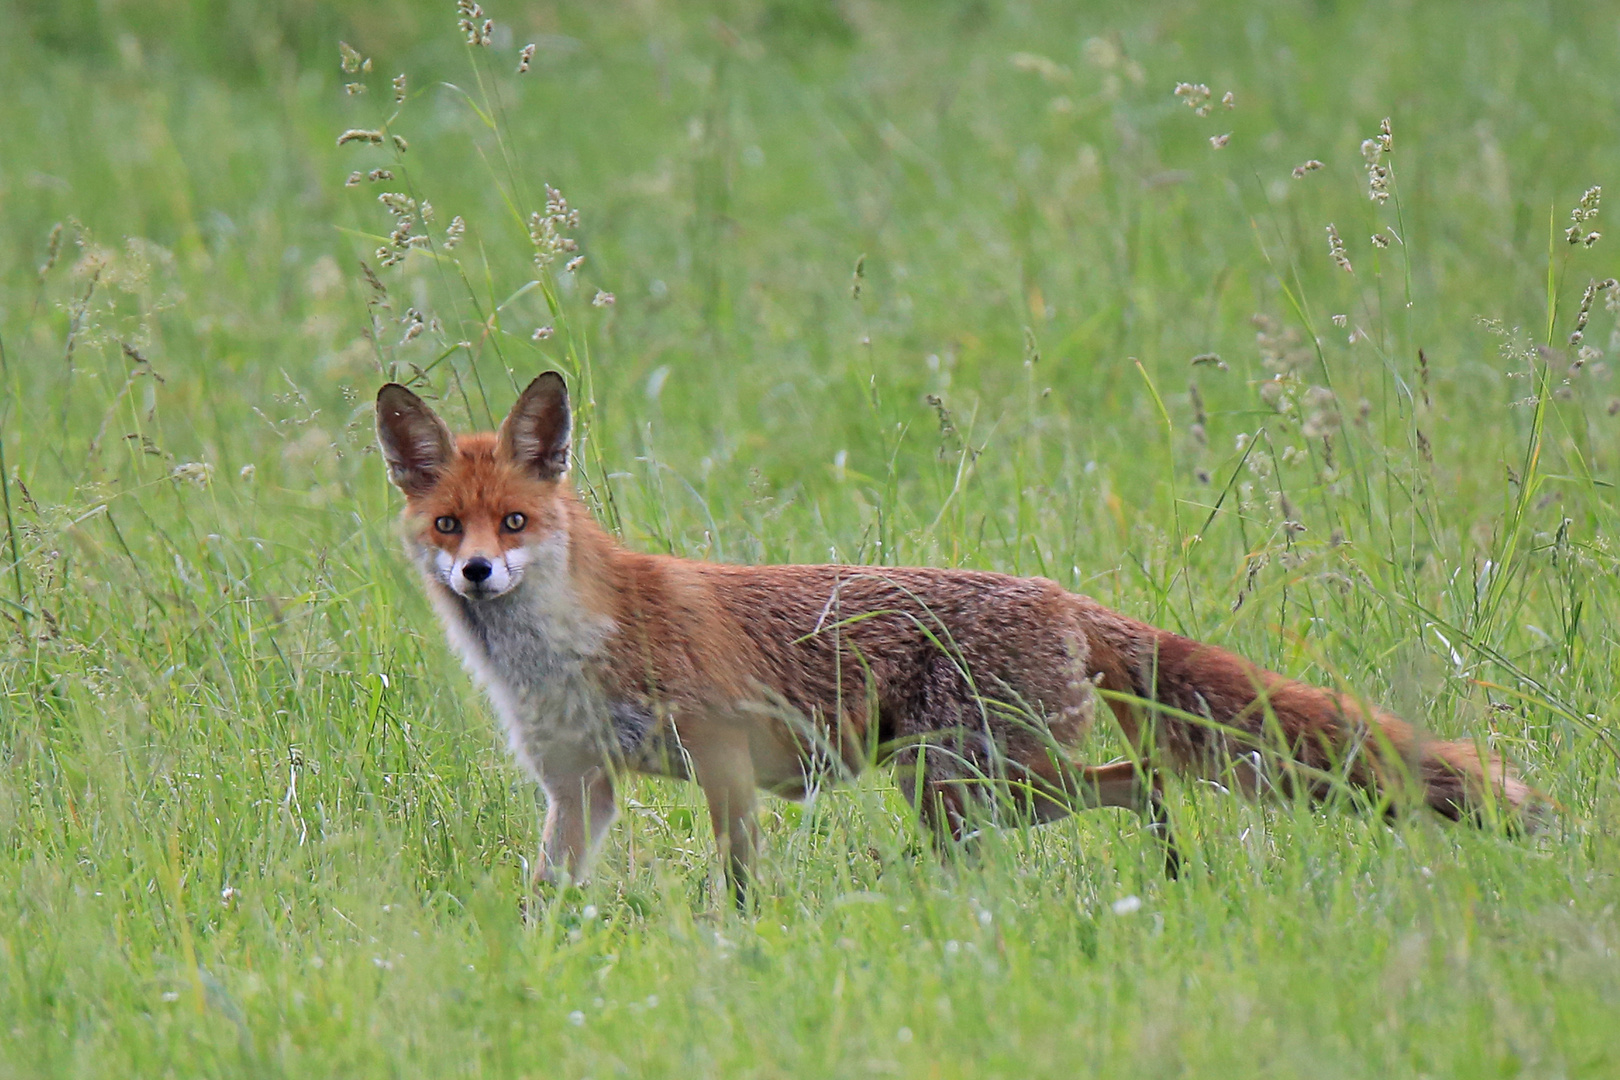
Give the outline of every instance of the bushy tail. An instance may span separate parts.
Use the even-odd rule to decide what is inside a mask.
[[[1473,743],[1429,740],[1400,718],[1367,707],[1352,697],[1284,678],[1231,653],[1107,612],[1094,634],[1093,667],[1102,673],[1101,688],[1132,742],[1175,771],[1214,780],[1258,797],[1272,791],[1324,799],[1348,786],[1382,802],[1393,813],[1418,800],[1449,819],[1482,822],[1497,818],[1512,828],[1533,828],[1548,802],[1527,784],[1495,753],[1484,757]]]

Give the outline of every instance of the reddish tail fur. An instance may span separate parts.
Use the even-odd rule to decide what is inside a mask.
[[[1340,696],[1279,677],[1231,654],[1145,625],[1043,580],[958,570],[832,566],[732,566],[629,552],[599,527],[568,485],[570,414],[563,379],[549,372],[531,383],[497,433],[455,437],[420,399],[398,384],[384,387],[378,398],[379,437],[392,480],[405,493],[405,542],[451,638],[497,708],[519,760],[534,773],[548,796],[539,872],[551,878],[583,875],[614,811],[616,778],[628,770],[696,780],[704,789],[719,842],[740,889],[757,841],[756,790],[795,797],[875,763],[894,762],[901,786],[936,830],[962,836],[977,807],[1042,822],[1090,805],[1130,807],[1163,827],[1155,769],[1161,764],[1260,795],[1272,790],[1320,798],[1348,785],[1396,809],[1417,783],[1421,800],[1449,818],[1476,815],[1495,802],[1515,821],[1538,800],[1494,755],[1482,763],[1472,745],[1422,740],[1406,723]],[[1091,720],[1099,691],[1137,751],[1137,761],[1086,767],[1071,756]]]
[[[1103,690],[1132,743],[1153,748],[1153,757],[1179,772],[1237,786],[1246,794],[1259,797],[1268,791],[1323,799],[1346,787],[1381,801],[1392,815],[1405,803],[1419,801],[1452,821],[1483,814],[1493,803],[1508,824],[1529,825],[1544,800],[1493,752],[1482,762],[1475,744],[1427,739],[1401,718],[1369,707],[1352,697],[1285,678],[1224,650],[1114,615],[1099,638],[1107,642],[1113,663],[1099,663]]]

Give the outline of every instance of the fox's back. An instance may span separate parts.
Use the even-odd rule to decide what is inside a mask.
[[[736,668],[745,681],[773,689],[801,714],[828,717],[866,712],[870,700],[882,715],[895,717],[935,705],[940,697],[1010,699],[1054,714],[1074,705],[1086,673],[1088,646],[1079,615],[1084,601],[1049,580],[970,570],[832,565],[743,566],[671,560],[673,577],[708,600],[720,624],[736,630],[702,666]]]

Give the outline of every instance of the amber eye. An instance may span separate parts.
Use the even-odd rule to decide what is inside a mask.
[[[437,531],[443,534],[453,534],[459,532],[461,528],[461,523],[456,517],[445,515],[437,518],[434,523]]]
[[[508,513],[503,520],[503,528],[508,532],[517,532],[522,531],[526,524],[526,516],[519,512]]]

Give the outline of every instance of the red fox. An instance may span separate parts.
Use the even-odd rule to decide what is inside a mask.
[[[537,876],[554,881],[581,881],[615,813],[615,780],[627,770],[697,781],[704,794],[728,877],[741,900],[757,845],[757,791],[793,798],[875,763],[893,762],[901,790],[940,840],[962,839],[980,818],[1046,822],[1083,807],[1132,808],[1165,838],[1170,873],[1177,858],[1160,801],[1160,765],[1258,796],[1270,791],[1322,800],[1337,790],[1360,791],[1391,815],[1406,802],[1423,802],[1447,818],[1479,817],[1497,806],[1509,822],[1521,821],[1539,798],[1494,754],[1483,760],[1472,743],[1425,740],[1405,722],[1346,697],[1287,679],[1218,648],[1154,628],[1044,580],[965,570],[844,566],[738,566],[630,552],[600,527],[569,485],[571,413],[564,379],[549,371],[528,385],[497,432],[455,436],[420,398],[398,383],[379,390],[376,421],[390,479],[405,495],[405,542],[451,640],[491,699],[520,763],[536,776],[547,798]],[[1070,751],[1091,723],[1096,697],[1105,699],[1133,751],[1133,760],[1093,767],[1074,762]]]

